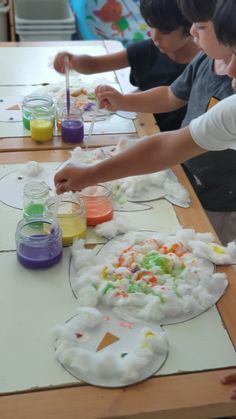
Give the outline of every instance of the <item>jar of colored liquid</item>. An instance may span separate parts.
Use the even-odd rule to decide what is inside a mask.
[[[66,96],[61,96],[56,99],[55,106],[56,123],[58,131],[59,130],[61,130],[62,123],[62,119],[65,119],[65,117],[67,113],[67,100]],[[78,99],[75,97],[70,96],[70,113],[74,113],[77,115],[79,112],[79,117],[82,121],[82,114],[80,109],[78,109],[77,103]]]
[[[49,200],[48,207],[50,212],[57,220],[61,228],[62,232],[62,237],[63,245],[66,246],[72,245],[75,239],[85,238],[86,232],[86,221],[85,210],[83,202],[78,196],[77,194],[69,193],[65,193],[62,198],[60,197],[54,197]]]
[[[44,142],[52,140],[53,136],[54,124],[54,118],[52,114],[51,115],[51,110],[47,107],[43,107],[38,110],[33,111],[31,115],[30,130],[31,128],[31,136],[32,140],[39,142]]]
[[[36,215],[40,215],[44,214],[47,209],[46,203],[49,197],[50,187],[43,181],[36,181],[25,184],[23,194],[23,214],[24,218],[28,218]]]
[[[87,225],[92,226],[111,220],[113,216],[113,206],[112,201],[111,190],[107,187],[103,185],[98,185],[85,188],[79,193],[84,202],[85,208],[86,213]]]
[[[24,127],[28,130],[30,130],[32,112],[38,111],[42,108],[48,108],[53,118],[55,117],[55,109],[53,100],[51,97],[44,95],[45,96],[35,95],[29,95],[24,98],[22,106],[22,113],[23,123]]]
[[[62,256],[62,240],[61,229],[56,221],[43,215],[33,216],[26,219],[22,219],[17,225],[16,233],[15,234],[17,259],[24,267],[32,269],[43,269],[51,267],[60,261]]]
[[[69,114],[65,111],[63,111],[61,123],[61,130],[62,140],[67,143],[74,143],[72,144],[82,143],[84,138],[84,126],[82,118],[82,114],[78,108],[77,110],[69,113]]]

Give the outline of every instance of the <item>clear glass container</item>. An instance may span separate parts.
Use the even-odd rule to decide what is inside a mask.
[[[32,140],[39,142],[44,142],[52,140],[53,136],[54,124],[54,117],[51,112],[51,110],[47,107],[42,107],[39,109],[35,109],[31,114],[31,123],[30,121],[31,136]]]
[[[72,108],[69,113],[68,113],[66,109],[63,110],[61,120],[61,132],[62,140],[67,143],[71,143],[75,144],[82,143],[84,138],[84,125],[81,111],[78,109]]]
[[[22,106],[22,110],[23,124],[26,129],[30,130],[31,118],[32,112],[39,110],[43,107],[44,108],[48,108],[53,118],[55,118],[55,109],[54,102],[52,98],[46,95],[29,95],[24,98]]]
[[[40,181],[36,182],[37,181],[31,182],[25,184],[23,194],[23,215],[25,219],[34,215],[42,215],[48,211],[47,206],[47,201],[49,197],[50,188],[44,181]]]
[[[76,240],[80,238],[85,238],[86,232],[86,218],[84,204],[78,195],[73,193],[64,193],[66,194],[50,198],[48,204],[49,212],[56,218],[61,228],[62,232],[62,237],[63,245],[66,246],[70,245]]]
[[[26,219],[23,219],[18,223],[15,235],[17,259],[24,267],[32,269],[43,269],[51,267],[60,261],[62,256],[62,235],[60,227],[56,220],[54,220],[44,215],[37,216],[33,216]]]
[[[55,112],[57,129],[61,131],[62,117],[67,111],[67,103],[66,96],[61,96],[57,98],[55,104]],[[70,110],[73,114],[73,112],[77,113],[79,111],[81,114],[80,116],[82,117],[82,113],[80,109],[78,109],[77,102],[77,98],[73,98],[71,95],[70,100]]]
[[[79,192],[80,196],[84,202],[85,208],[86,213],[87,225],[92,226],[111,220],[113,216],[113,211],[112,194],[111,190],[107,186],[99,184],[97,185],[88,187]]]

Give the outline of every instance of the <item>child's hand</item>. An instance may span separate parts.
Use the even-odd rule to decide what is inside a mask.
[[[58,171],[54,177],[54,182],[56,189],[57,194],[61,194],[65,192],[73,191],[74,192],[82,189],[87,186],[88,186],[88,176],[89,169],[76,166],[69,164],[59,171]]]
[[[109,110],[110,111],[115,112],[118,110],[122,110],[124,96],[115,89],[112,87],[108,85],[100,85],[95,89],[95,93],[97,97],[99,102],[100,108],[105,108]]]
[[[54,69],[60,73],[65,73],[65,59],[66,55],[68,57],[69,67],[71,69],[73,69],[73,64],[74,56],[71,54],[67,52],[61,52],[56,55],[56,56],[53,63]]]
[[[236,384],[236,370],[227,374],[222,377],[221,378],[221,383],[224,384],[230,384],[234,383]],[[236,386],[230,391],[230,398],[234,400],[236,400]]]

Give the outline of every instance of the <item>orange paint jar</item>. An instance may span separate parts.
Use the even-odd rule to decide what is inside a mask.
[[[84,203],[86,215],[87,225],[92,226],[111,220],[113,216],[113,206],[112,201],[111,190],[107,187],[103,185],[97,185],[89,187],[84,189],[79,193]]]

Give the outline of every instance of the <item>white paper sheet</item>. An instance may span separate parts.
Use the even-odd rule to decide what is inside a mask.
[[[34,48],[36,47],[21,47],[1,48],[1,63],[5,63],[0,67],[0,85],[25,84],[48,83],[58,82],[64,80],[64,76],[56,72],[53,68],[53,60],[57,53],[61,51],[67,51],[74,54],[104,55],[107,53],[105,48],[101,45],[88,46],[78,46],[45,46]],[[98,74],[99,77],[106,77],[111,82],[115,82],[115,76],[114,72],[107,72]],[[84,81],[89,82],[94,81],[94,75],[79,75]],[[73,72],[74,76],[79,73]]]
[[[52,386],[59,386],[78,382],[55,361],[53,346],[52,330],[55,325],[60,324],[75,314],[76,302],[70,289],[68,276],[69,256],[69,250],[65,248],[62,263],[48,270],[38,272],[25,269],[19,265],[14,252],[0,253],[1,274],[0,279],[0,326],[1,334],[0,357],[0,393],[28,390],[34,388],[44,388]],[[165,326],[170,344],[170,352],[166,363],[158,374],[163,375],[185,371],[192,372],[236,365],[236,357],[234,348],[223,326],[218,311],[214,307],[200,316],[190,321],[172,326]]]

